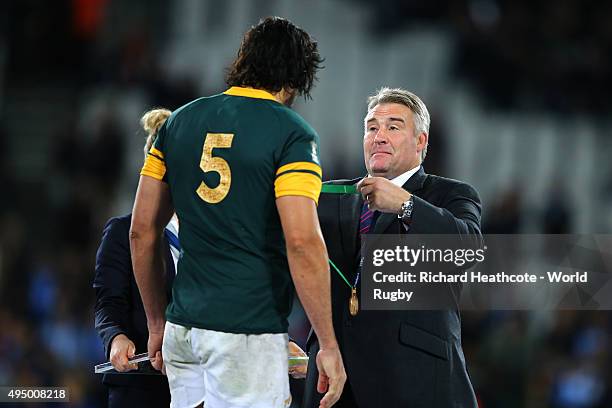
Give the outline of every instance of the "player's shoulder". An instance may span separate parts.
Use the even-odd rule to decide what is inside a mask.
[[[191,115],[197,115],[201,113],[201,110],[207,108],[211,104],[215,103],[218,98],[220,94],[216,95],[208,96],[204,97],[200,97],[189,102],[174,110],[168,118],[166,122],[166,127],[172,127],[174,123],[184,117]]]
[[[278,103],[270,104],[271,108],[285,127],[292,131],[298,130],[299,131],[314,135],[318,135],[317,134],[313,127],[298,113],[292,109],[282,104]]]

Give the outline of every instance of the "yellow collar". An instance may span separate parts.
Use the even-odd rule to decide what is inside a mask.
[[[272,100],[273,101],[278,102],[274,96],[270,93],[264,90],[260,89],[248,88],[234,86],[223,93],[231,96],[239,96],[253,98]]]

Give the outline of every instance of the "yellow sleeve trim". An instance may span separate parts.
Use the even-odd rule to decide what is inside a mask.
[[[322,182],[320,178],[311,173],[291,172],[279,176],[275,181],[275,194],[276,198],[284,196],[304,196],[310,198],[318,204],[318,200],[321,189]]]
[[[148,154],[145,160],[145,162],[140,174],[152,177],[158,180],[163,180],[166,171],[165,162],[152,154]]]
[[[322,178],[322,172],[321,168],[318,164],[310,162],[293,162],[295,163],[290,163],[282,166],[277,170],[276,175],[278,175],[287,171],[302,170],[306,170],[314,172]]]
[[[152,146],[149,151],[149,154],[151,154],[160,158],[160,159],[164,159],[164,153]]]

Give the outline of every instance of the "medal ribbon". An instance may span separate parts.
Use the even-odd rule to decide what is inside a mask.
[[[323,184],[321,189],[321,193],[342,194],[359,194],[357,190],[356,185],[341,185],[327,184]]]
[[[356,287],[359,280],[361,269],[361,263],[355,281],[354,285],[351,285],[349,281],[336,265],[328,258],[328,262],[339,275],[351,290],[351,296],[349,300],[349,310],[351,315],[354,316],[357,314],[359,309],[358,300],[356,293]],[[321,193],[340,194],[359,194],[355,185],[345,185],[323,184],[321,189]],[[370,213],[370,218],[372,214]],[[369,223],[371,223],[370,219]]]
[[[354,287],[353,285],[352,287],[348,280],[340,270],[331,260],[332,259],[328,259],[329,264],[331,265],[344,281],[349,287],[351,289],[355,288]],[[357,281],[356,279],[355,286],[356,286]],[[358,273],[357,280],[359,276],[359,274]]]

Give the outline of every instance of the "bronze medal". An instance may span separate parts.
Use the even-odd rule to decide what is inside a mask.
[[[351,296],[349,300],[349,311],[351,315],[352,316],[356,316],[358,312],[359,308],[359,304],[357,295],[356,290],[356,288],[352,288],[351,291]]]

